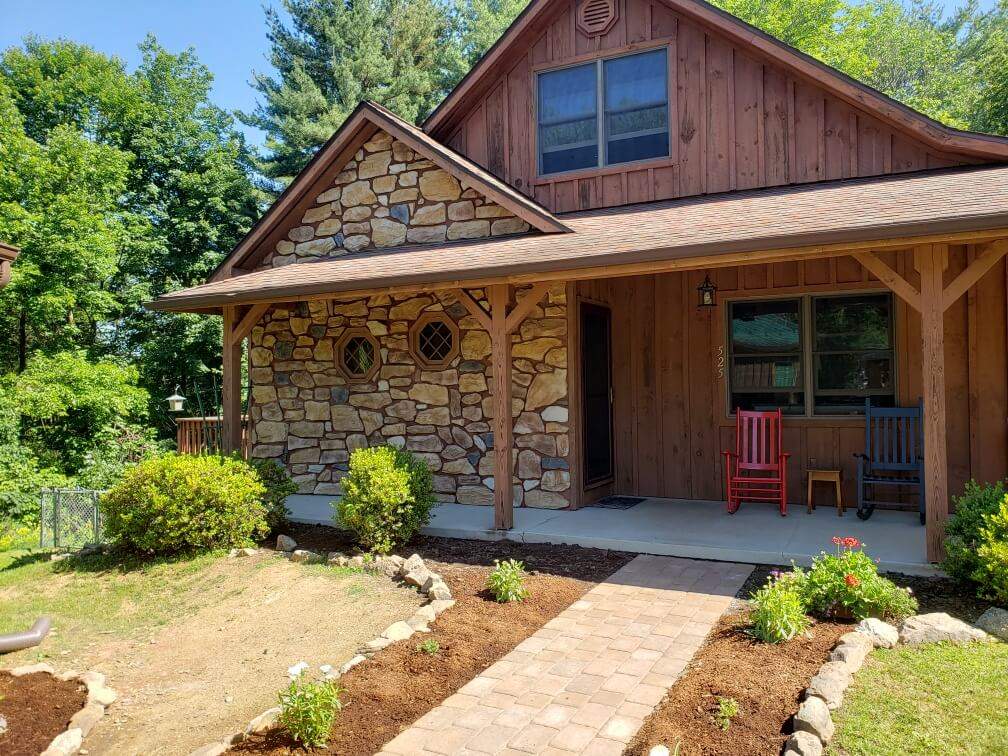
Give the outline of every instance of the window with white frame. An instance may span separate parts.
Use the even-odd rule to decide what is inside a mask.
[[[665,47],[656,50],[597,61],[542,73],[538,77],[538,133],[539,173],[545,175],[669,156],[669,135],[667,53]]]
[[[880,406],[895,406],[895,396],[892,299],[889,293],[863,294],[734,301],[728,304],[728,330],[730,358],[729,381],[729,410],[742,409],[766,410],[780,407],[787,415],[843,415],[863,413],[865,398]]]

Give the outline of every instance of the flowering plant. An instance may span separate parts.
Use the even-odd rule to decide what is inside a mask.
[[[902,619],[916,612],[917,604],[908,589],[902,589],[878,574],[877,565],[863,549],[864,545],[855,537],[835,537],[831,540],[836,547],[836,554],[822,553],[813,563],[812,568],[806,572],[798,570],[802,597],[808,610],[821,616],[863,619],[871,616],[894,620]]]

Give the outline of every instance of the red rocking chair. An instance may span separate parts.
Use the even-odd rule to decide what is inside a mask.
[[[735,514],[743,500],[777,502],[782,516],[787,515],[786,481],[786,464],[790,454],[781,452],[782,438],[782,414],[779,408],[773,411],[736,411],[736,448],[734,452],[724,450],[726,472],[728,513]]]

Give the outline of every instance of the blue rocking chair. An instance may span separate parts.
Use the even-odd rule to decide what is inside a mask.
[[[853,455],[858,459],[857,481],[858,491],[858,503],[857,516],[866,521],[873,513],[877,504],[899,504],[895,502],[882,501],[875,498],[875,485],[915,487],[919,502],[919,514],[921,525],[925,524],[924,455],[922,430],[923,410],[922,400],[916,407],[873,407],[869,398],[865,400],[865,452]]]

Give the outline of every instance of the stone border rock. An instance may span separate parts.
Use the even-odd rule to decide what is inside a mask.
[[[440,575],[430,570],[419,555],[414,553],[408,558],[393,555],[376,557],[360,554],[349,556],[340,552],[331,552],[327,555],[299,548],[294,538],[281,534],[277,538],[277,551],[292,562],[308,564],[328,564],[341,567],[347,567],[385,575],[413,586],[430,600],[406,620],[393,623],[378,637],[362,645],[354,656],[328,675],[326,679],[337,679],[354,667],[396,641],[408,639],[414,634],[430,632],[429,624],[440,614],[455,604],[449,588]],[[276,725],[281,709],[273,707],[253,718],[243,730],[236,733],[227,740],[208,744],[191,752],[190,756],[218,756],[226,752],[231,745],[239,743],[249,736],[263,732]],[[255,554],[255,549],[237,549],[229,553],[230,558]]]
[[[105,675],[95,671],[80,673],[71,670],[57,675],[53,667],[45,663],[18,666],[7,671],[13,676],[17,677],[39,672],[43,672],[64,681],[77,679],[87,687],[88,694],[84,707],[73,715],[66,730],[55,737],[41,756],[72,756],[80,751],[84,739],[105,713],[107,708],[113,704],[117,698],[116,692],[107,686]]]
[[[846,633],[840,637],[829,658],[811,680],[804,694],[804,698],[793,720],[793,733],[785,744],[784,756],[820,756],[835,734],[835,726],[831,713],[840,707],[854,674],[861,669],[867,656],[876,648],[893,648],[898,644],[917,645],[944,641],[962,643],[992,639],[986,632],[943,613],[933,613],[908,617],[899,628],[875,618],[863,620],[854,631]]]

